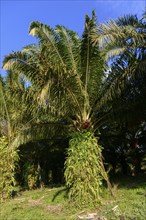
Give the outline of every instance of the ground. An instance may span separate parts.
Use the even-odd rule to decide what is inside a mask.
[[[57,187],[40,189],[22,192],[17,196],[12,199],[9,199],[1,202],[0,211],[0,220],[57,220],[73,220],[82,219],[93,212],[101,220],[136,220],[145,220],[146,214],[146,180],[144,176],[143,177],[121,178],[114,181],[113,190],[116,198],[111,197],[106,188],[103,188],[102,202],[94,208],[90,207],[84,208],[75,207],[68,203],[68,201],[65,195],[64,187]]]

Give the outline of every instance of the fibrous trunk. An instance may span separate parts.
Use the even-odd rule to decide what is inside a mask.
[[[84,130],[86,131],[83,131],[77,132],[73,134],[69,144],[68,152],[67,153],[67,158],[65,164],[65,177],[66,183],[69,189],[69,199],[79,205],[94,204],[98,204],[96,203],[100,201],[100,191],[102,183],[103,175],[104,177],[103,172],[105,172],[103,169],[102,161],[101,148],[98,144],[97,138],[95,138],[93,132]]]

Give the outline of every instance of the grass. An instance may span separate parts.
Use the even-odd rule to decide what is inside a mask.
[[[64,187],[52,188],[44,188],[43,190],[39,189],[30,191],[24,191],[18,196],[13,199],[6,200],[1,202],[0,211],[0,220],[55,220],[76,220],[78,215],[82,216],[88,213],[97,213],[97,216],[100,216],[100,219],[105,220],[114,220],[118,219],[123,220],[146,220],[146,182],[143,177],[136,178],[134,177],[132,178],[126,178],[120,179],[120,182],[117,180],[114,181],[114,185],[113,190],[115,194],[115,198],[111,197],[107,191],[107,189],[103,188],[102,203],[95,208],[89,207],[85,209],[82,209],[71,206],[68,202],[67,198],[65,198],[65,192],[63,191]]]

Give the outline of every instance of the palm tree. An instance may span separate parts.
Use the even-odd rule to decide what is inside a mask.
[[[103,178],[108,180],[102,161],[101,147],[98,144],[97,131],[101,125],[101,121],[107,116],[102,114],[97,116],[97,112],[104,103],[100,101],[103,94],[104,72],[104,63],[101,57],[98,45],[93,46],[92,42],[91,35],[96,26],[96,17],[93,11],[91,20],[88,15],[86,16],[84,33],[81,38],[74,32],[64,27],[59,25],[54,29],[46,25],[36,21],[31,23],[29,33],[38,38],[39,42],[35,45],[31,45],[24,47],[22,51],[11,54],[5,57],[3,64],[3,69],[14,71],[16,76],[23,76],[27,80],[29,89],[25,101],[30,97],[31,103],[27,104],[27,112],[39,109],[39,111],[44,112],[44,116],[38,117],[39,112],[35,112],[36,117],[39,122],[35,124],[35,131],[39,124],[46,129],[45,124],[40,122],[46,121],[51,129],[54,123],[67,128],[66,132],[70,133],[70,146],[67,152],[67,157],[65,165],[65,175],[66,183],[69,189],[69,195],[71,200],[89,204],[98,201],[101,183]],[[15,147],[27,141],[30,141],[32,137],[30,127],[23,130],[19,136],[17,135],[13,143]],[[21,140],[22,135],[26,137]]]
[[[140,76],[142,79],[145,74],[146,66],[146,34],[145,29],[146,31],[145,13],[140,21],[136,15],[129,15],[122,17],[118,18],[116,21],[110,20],[106,24],[102,24],[91,33],[92,41],[94,45],[98,44],[100,49],[101,49],[107,63],[110,64],[109,70],[107,76],[107,81],[106,86],[110,89],[106,90],[108,91],[104,96],[104,102],[109,99],[109,90],[111,95],[111,101],[115,97],[119,96],[126,87],[127,86],[134,83],[132,82],[135,78],[135,82]]]
[[[2,76],[0,79],[0,126],[1,130],[0,135],[0,155],[1,159],[0,168],[0,180],[1,178],[0,190],[2,197],[9,196],[13,190],[13,186],[14,186],[16,182],[14,180],[14,172],[18,158],[17,151],[13,152],[13,149],[9,148],[9,144],[11,143],[15,129],[13,125],[14,117],[15,119],[15,126],[17,121],[16,118],[18,119],[19,112],[19,108],[18,106],[16,110],[15,105],[12,100],[12,94],[10,97],[10,92],[9,83],[2,79]],[[13,88],[14,84],[17,81],[13,81],[13,86],[11,83],[11,89]],[[20,118],[19,116],[19,120],[20,122]],[[14,162],[15,159],[15,164]]]
[[[109,90],[111,95],[112,104],[110,105],[114,116],[113,121],[116,119],[121,126],[122,123],[126,124],[127,131],[137,128],[137,124],[140,125],[146,120],[146,105],[144,99],[146,90],[146,84],[145,82],[146,76],[146,28],[145,13],[140,21],[137,16],[129,15],[119,18],[115,21],[111,20],[106,24],[101,24],[101,26],[97,29],[92,32],[92,38],[94,45],[98,44],[101,49],[106,61],[110,64],[110,68],[106,78],[107,83],[105,85],[109,88],[106,93],[104,97],[104,102],[109,99]]]

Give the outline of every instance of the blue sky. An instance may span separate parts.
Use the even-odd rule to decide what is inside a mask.
[[[0,3],[0,38],[0,66],[4,57],[4,56],[14,51],[21,50],[23,46],[36,42],[36,40],[28,34],[29,24],[30,26],[31,21],[37,20],[47,24],[53,27],[58,24],[61,24],[75,31],[80,35],[82,33],[84,25],[84,19],[86,14],[91,15],[92,10],[95,10],[99,22],[104,22],[111,18],[114,19],[120,16],[127,14],[136,14],[140,17],[144,9],[145,5],[145,0],[85,0],[79,1],[81,0],[57,0],[52,1],[50,0],[46,1],[36,0],[21,0],[17,1],[9,0],[1,0]]]

